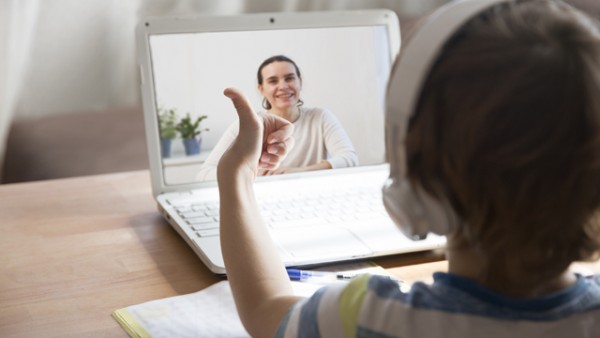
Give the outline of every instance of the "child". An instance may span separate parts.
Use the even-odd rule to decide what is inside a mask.
[[[600,32],[596,22],[557,0],[468,0],[452,2],[432,15],[403,50],[390,80],[386,126],[386,144],[390,165],[390,180],[382,192],[390,215],[406,233],[419,237],[431,231],[447,235],[448,273],[435,273],[432,286],[416,282],[408,293],[402,292],[394,281],[374,276],[361,276],[346,285],[324,287],[308,300],[294,297],[287,275],[262,221],[252,189],[258,167],[275,168],[292,144],[290,125],[274,118],[259,120],[241,94],[229,88],[224,94],[232,99],[240,118],[240,135],[221,160],[218,171],[221,200],[221,232],[223,255],[238,310],[248,332],[255,337],[285,336],[322,337],[509,337],[599,337],[600,329],[600,276],[583,277],[568,271],[573,261],[595,259],[600,251],[600,68]]]

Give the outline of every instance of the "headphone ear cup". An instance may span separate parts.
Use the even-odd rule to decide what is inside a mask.
[[[430,232],[439,235],[447,235],[454,229],[457,223],[457,218],[455,213],[448,204],[436,199],[422,189],[417,187],[413,187],[406,179],[397,179],[389,178],[383,188],[382,194],[384,206],[392,219],[404,234],[408,237],[414,240],[425,239]]]

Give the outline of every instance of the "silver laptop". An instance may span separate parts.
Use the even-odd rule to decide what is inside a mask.
[[[153,194],[162,213],[211,271],[218,274],[225,273],[219,239],[219,198],[215,180],[199,174],[211,152],[224,133],[236,123],[237,116],[230,101],[222,93],[225,87],[235,87],[243,91],[257,111],[262,109],[255,75],[262,61],[273,55],[285,55],[296,62],[302,73],[302,99],[307,107],[321,107],[333,113],[352,143],[359,165],[343,168],[257,177],[255,188],[265,222],[286,266],[304,266],[434,249],[444,246],[445,238],[431,235],[423,241],[412,241],[404,237],[388,217],[383,207],[380,189],[389,172],[384,153],[384,96],[391,65],[400,48],[399,24],[395,13],[385,10],[252,14],[236,16],[146,19],[139,24],[137,34],[139,61],[141,70],[143,102]],[[195,142],[187,146],[182,138],[183,128],[173,129],[189,116],[188,123],[201,120]]]

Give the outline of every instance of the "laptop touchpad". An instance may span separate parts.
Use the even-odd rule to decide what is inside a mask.
[[[359,239],[349,231],[343,228],[322,226],[316,226],[312,227],[307,227],[276,229],[271,231],[271,235],[277,244],[291,255],[295,261],[308,261],[316,259],[353,258],[358,258],[372,253],[372,251]]]

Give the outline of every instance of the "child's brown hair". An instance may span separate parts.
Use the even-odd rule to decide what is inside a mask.
[[[469,22],[447,43],[426,81],[416,113],[411,121],[406,140],[409,178],[435,195],[448,200],[462,221],[452,235],[458,245],[473,248],[488,264],[484,279],[495,285],[506,282],[528,287],[563,271],[574,261],[595,258],[600,251],[600,224],[598,214],[600,203],[600,33],[596,22],[561,1],[533,0],[497,5]]]

